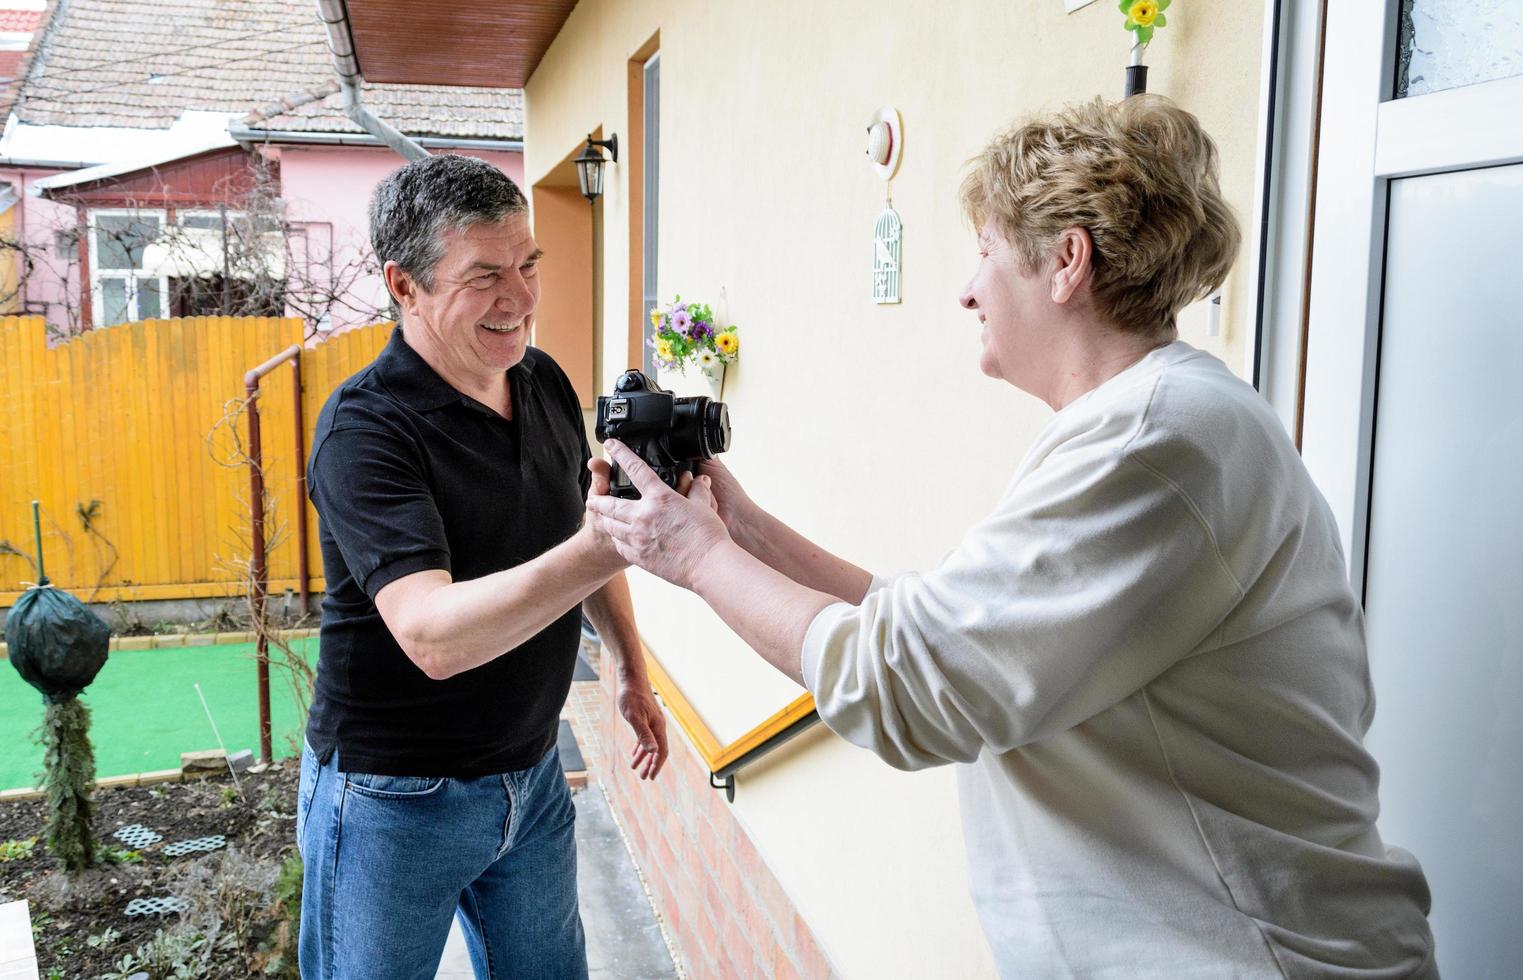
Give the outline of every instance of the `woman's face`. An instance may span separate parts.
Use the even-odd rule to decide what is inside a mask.
[[[977,269],[960,296],[960,305],[976,312],[982,325],[980,367],[984,374],[1007,382],[1028,392],[1034,391],[1034,367],[1050,333],[1044,327],[1054,304],[1044,270],[1025,272],[1017,252],[996,229],[992,222],[985,222],[978,235],[979,261]]]

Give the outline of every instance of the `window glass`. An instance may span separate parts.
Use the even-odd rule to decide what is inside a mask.
[[[1523,9],[1516,0],[1401,0],[1396,97],[1415,96],[1523,74]]]
[[[97,215],[95,228],[98,268],[103,269],[133,269],[141,267],[144,249],[158,237],[161,222],[157,216],[109,215]]]
[[[106,326],[127,322],[129,318],[127,303],[126,280],[117,278],[101,279],[100,286],[102,301],[101,324]]]
[[[157,318],[162,316],[162,305],[160,293],[160,282],[156,279],[140,278],[136,280],[137,292],[137,319]]]

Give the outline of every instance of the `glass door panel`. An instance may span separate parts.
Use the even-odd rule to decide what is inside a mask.
[[[1523,164],[1398,180],[1391,187],[1371,485],[1366,601],[1371,670],[1378,701],[1368,745],[1382,767],[1380,830],[1388,844],[1410,849],[1424,866],[1433,894],[1432,923],[1444,977],[1515,978],[1523,957],[1523,757],[1523,428],[1523,279],[1518,268],[1523,246]]]
[[[1400,99],[1523,74],[1523,9],[1516,0],[1402,0],[1395,95]]]

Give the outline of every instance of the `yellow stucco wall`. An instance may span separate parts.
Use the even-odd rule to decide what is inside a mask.
[[[20,298],[17,292],[18,273],[21,262],[21,256],[19,252],[8,247],[0,258],[0,314],[13,314],[20,311]],[[16,219],[19,208],[14,205],[0,212],[0,239],[8,242],[16,240]]]
[[[736,436],[727,461],[759,502],[822,544],[881,573],[933,566],[994,503],[1020,456],[1050,415],[1045,405],[977,372],[978,324],[955,301],[977,258],[954,196],[964,163],[999,129],[1022,115],[1097,95],[1119,97],[1129,37],[1111,0],[1065,15],[1062,0],[971,0],[954,4],[879,2],[724,4],[688,0],[581,0],[527,87],[526,183],[539,181],[593,130],[623,134],[628,124],[627,61],[659,31],[662,66],[659,295],[705,300],[742,329],[742,357],[725,384]],[[990,976],[994,970],[968,899],[952,772],[901,774],[819,729],[738,780],[737,814],[845,977]],[[1241,370],[1253,315],[1253,209],[1263,11],[1259,1],[1180,0],[1152,47],[1150,87],[1198,114],[1221,146],[1224,188],[1244,224],[1246,248],[1226,289],[1224,335],[1208,339],[1202,307],[1181,316],[1181,335]],[[799,692],[751,654],[696,598],[633,573],[641,631],[719,737],[733,739]],[[879,307],[870,302],[870,238],[887,190],[863,156],[864,126],[884,103],[900,109],[905,127],[905,158],[890,191],[904,223],[903,304]],[[624,365],[628,304],[628,194],[621,166],[612,165],[601,209],[602,391]]]

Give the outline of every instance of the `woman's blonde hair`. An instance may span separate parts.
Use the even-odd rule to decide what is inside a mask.
[[[1113,104],[1098,99],[1024,122],[996,137],[970,164],[960,192],[964,212],[977,228],[990,221],[1018,253],[1028,274],[1039,268],[1065,229],[1082,226],[1093,241],[1091,294],[1099,314],[1120,330],[1156,337],[1172,336],[1178,310],[1220,287],[1239,251],[1240,229],[1218,186],[1216,147],[1195,116],[1160,96],[1138,95]]]

